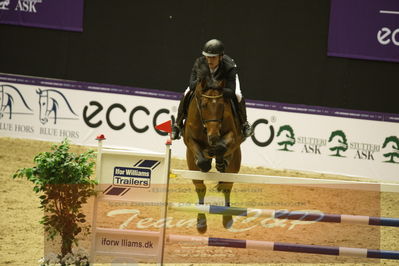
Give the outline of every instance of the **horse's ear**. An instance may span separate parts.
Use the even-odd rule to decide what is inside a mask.
[[[42,91],[39,87],[36,91],[36,93],[40,95],[42,92]]]

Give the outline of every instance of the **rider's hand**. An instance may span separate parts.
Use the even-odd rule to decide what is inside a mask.
[[[233,90],[229,88],[223,88],[223,96],[226,98],[234,98],[235,96],[235,94]]]

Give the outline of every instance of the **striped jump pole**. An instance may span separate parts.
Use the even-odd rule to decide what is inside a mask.
[[[199,243],[205,246],[240,248],[257,249],[271,251],[281,251],[301,253],[316,254],[342,256],[349,256],[365,258],[390,259],[395,260],[399,260],[399,251],[394,251],[378,250],[359,248],[337,247],[313,245],[307,245],[267,241],[247,240],[220,238],[216,238],[196,236],[172,235],[168,235],[166,240],[172,243],[174,242]]]
[[[235,207],[215,206],[217,205],[197,204],[170,203],[168,208],[180,211],[191,212],[198,212],[203,213],[224,215],[243,216],[247,216],[250,214],[260,217],[266,217],[278,219],[283,219],[307,221],[320,222],[339,223],[358,224],[380,226],[384,226],[399,227],[399,219],[397,218],[374,217],[354,215],[334,214],[314,213],[299,211],[290,211],[266,209],[245,208]]]

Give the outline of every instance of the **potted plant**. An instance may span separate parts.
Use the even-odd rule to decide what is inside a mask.
[[[82,207],[92,195],[95,195],[95,180],[90,179],[95,163],[93,159],[95,156],[93,149],[81,154],[70,153],[70,142],[65,138],[60,145],[53,145],[51,148],[52,152],[42,152],[34,157],[35,167],[18,169],[12,178],[26,178],[34,184],[33,191],[39,194],[41,208],[44,210],[44,215],[39,223],[43,224],[49,240],[54,240],[55,236],[60,236],[61,240],[61,254],[54,256],[50,259],[46,258],[42,258],[42,265],[56,264],[65,265],[88,265],[88,256],[81,249],[72,251],[73,243],[77,248],[78,244],[77,236],[81,233],[87,235],[90,231],[90,226],[85,224],[86,220],[86,216],[82,211]]]

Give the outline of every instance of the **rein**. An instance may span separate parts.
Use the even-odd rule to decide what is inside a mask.
[[[203,97],[211,99],[217,99],[223,97],[222,93],[221,95],[211,96],[203,94],[200,96]]]

